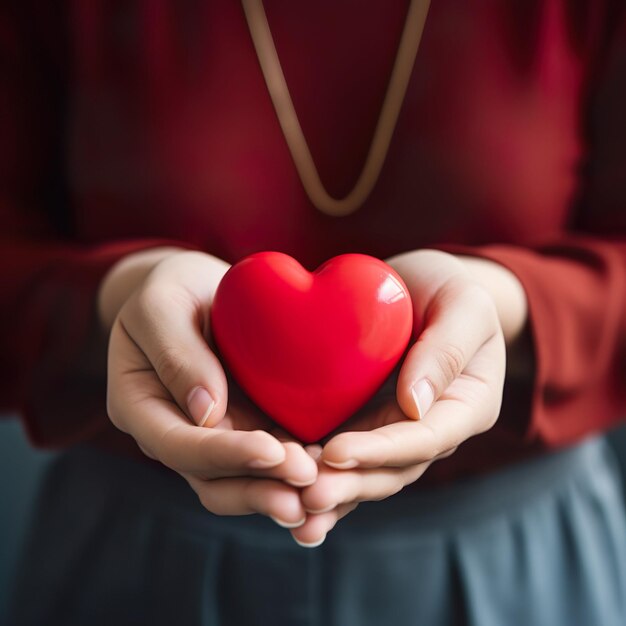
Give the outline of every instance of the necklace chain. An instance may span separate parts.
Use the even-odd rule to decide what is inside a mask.
[[[243,7],[264,78],[281,127],[303,186],[312,204],[323,213],[333,216],[346,216],[355,212],[367,199],[379,178],[397,122],[419,46],[430,3],[430,0],[411,0],[386,93],[364,166],[352,191],[340,199],[331,197],[323,186],[297,116],[274,43],[262,0],[242,0]]]

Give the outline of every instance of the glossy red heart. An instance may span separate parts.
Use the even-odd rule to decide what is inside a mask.
[[[262,252],[247,257],[231,267],[217,289],[211,311],[212,333],[223,360],[240,386],[265,413],[303,442],[314,442],[325,436],[353,414],[372,397],[394,368],[407,346],[412,330],[412,304],[406,287],[396,272],[381,260],[361,254],[346,254],[330,259],[311,274],[290,256],[275,252]]]

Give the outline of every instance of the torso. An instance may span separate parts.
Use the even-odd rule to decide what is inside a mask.
[[[584,67],[573,48],[558,2],[545,1],[527,12],[525,24],[510,3],[498,0],[483,3],[433,2],[405,100],[386,161],[372,195],[352,217],[332,218],[317,212],[304,193],[268,94],[239,2],[216,0],[206,3],[99,3],[89,26],[88,3],[76,3],[74,18],[82,33],[74,36],[76,75],[72,90],[70,170],[79,237],[88,242],[133,236],[157,236],[190,241],[230,261],[257,250],[272,249],[290,253],[311,267],[338,253],[355,250],[380,256],[439,243],[533,242],[564,229],[577,184],[577,167],[582,151],[580,137],[580,96]],[[325,188],[337,198],[351,190],[361,170],[387,86],[408,4],[386,0],[296,3],[286,0],[266,0],[265,7],[292,98]]]

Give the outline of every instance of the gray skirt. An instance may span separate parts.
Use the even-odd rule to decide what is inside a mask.
[[[381,502],[365,503],[337,525],[321,548],[304,550],[295,544],[287,532],[261,516],[226,518],[206,513],[182,478],[159,468],[81,448],[66,453],[49,469],[32,522],[32,527],[16,577],[10,625],[54,625],[297,626],[442,625],[513,626],[624,626],[626,622],[626,524],[618,471],[603,439],[594,439],[574,448],[512,466],[499,473],[430,491],[415,489]]]

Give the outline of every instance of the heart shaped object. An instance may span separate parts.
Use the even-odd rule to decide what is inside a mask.
[[[413,327],[412,304],[406,287],[396,272],[381,260],[361,254],[346,254],[330,259],[311,274],[290,256],[275,252],[260,252],[247,257],[231,267],[218,286],[211,309],[211,325],[213,336],[222,358],[237,382],[258,407],[301,441],[311,443],[324,437],[352,415],[371,398],[389,375],[406,349]]]

